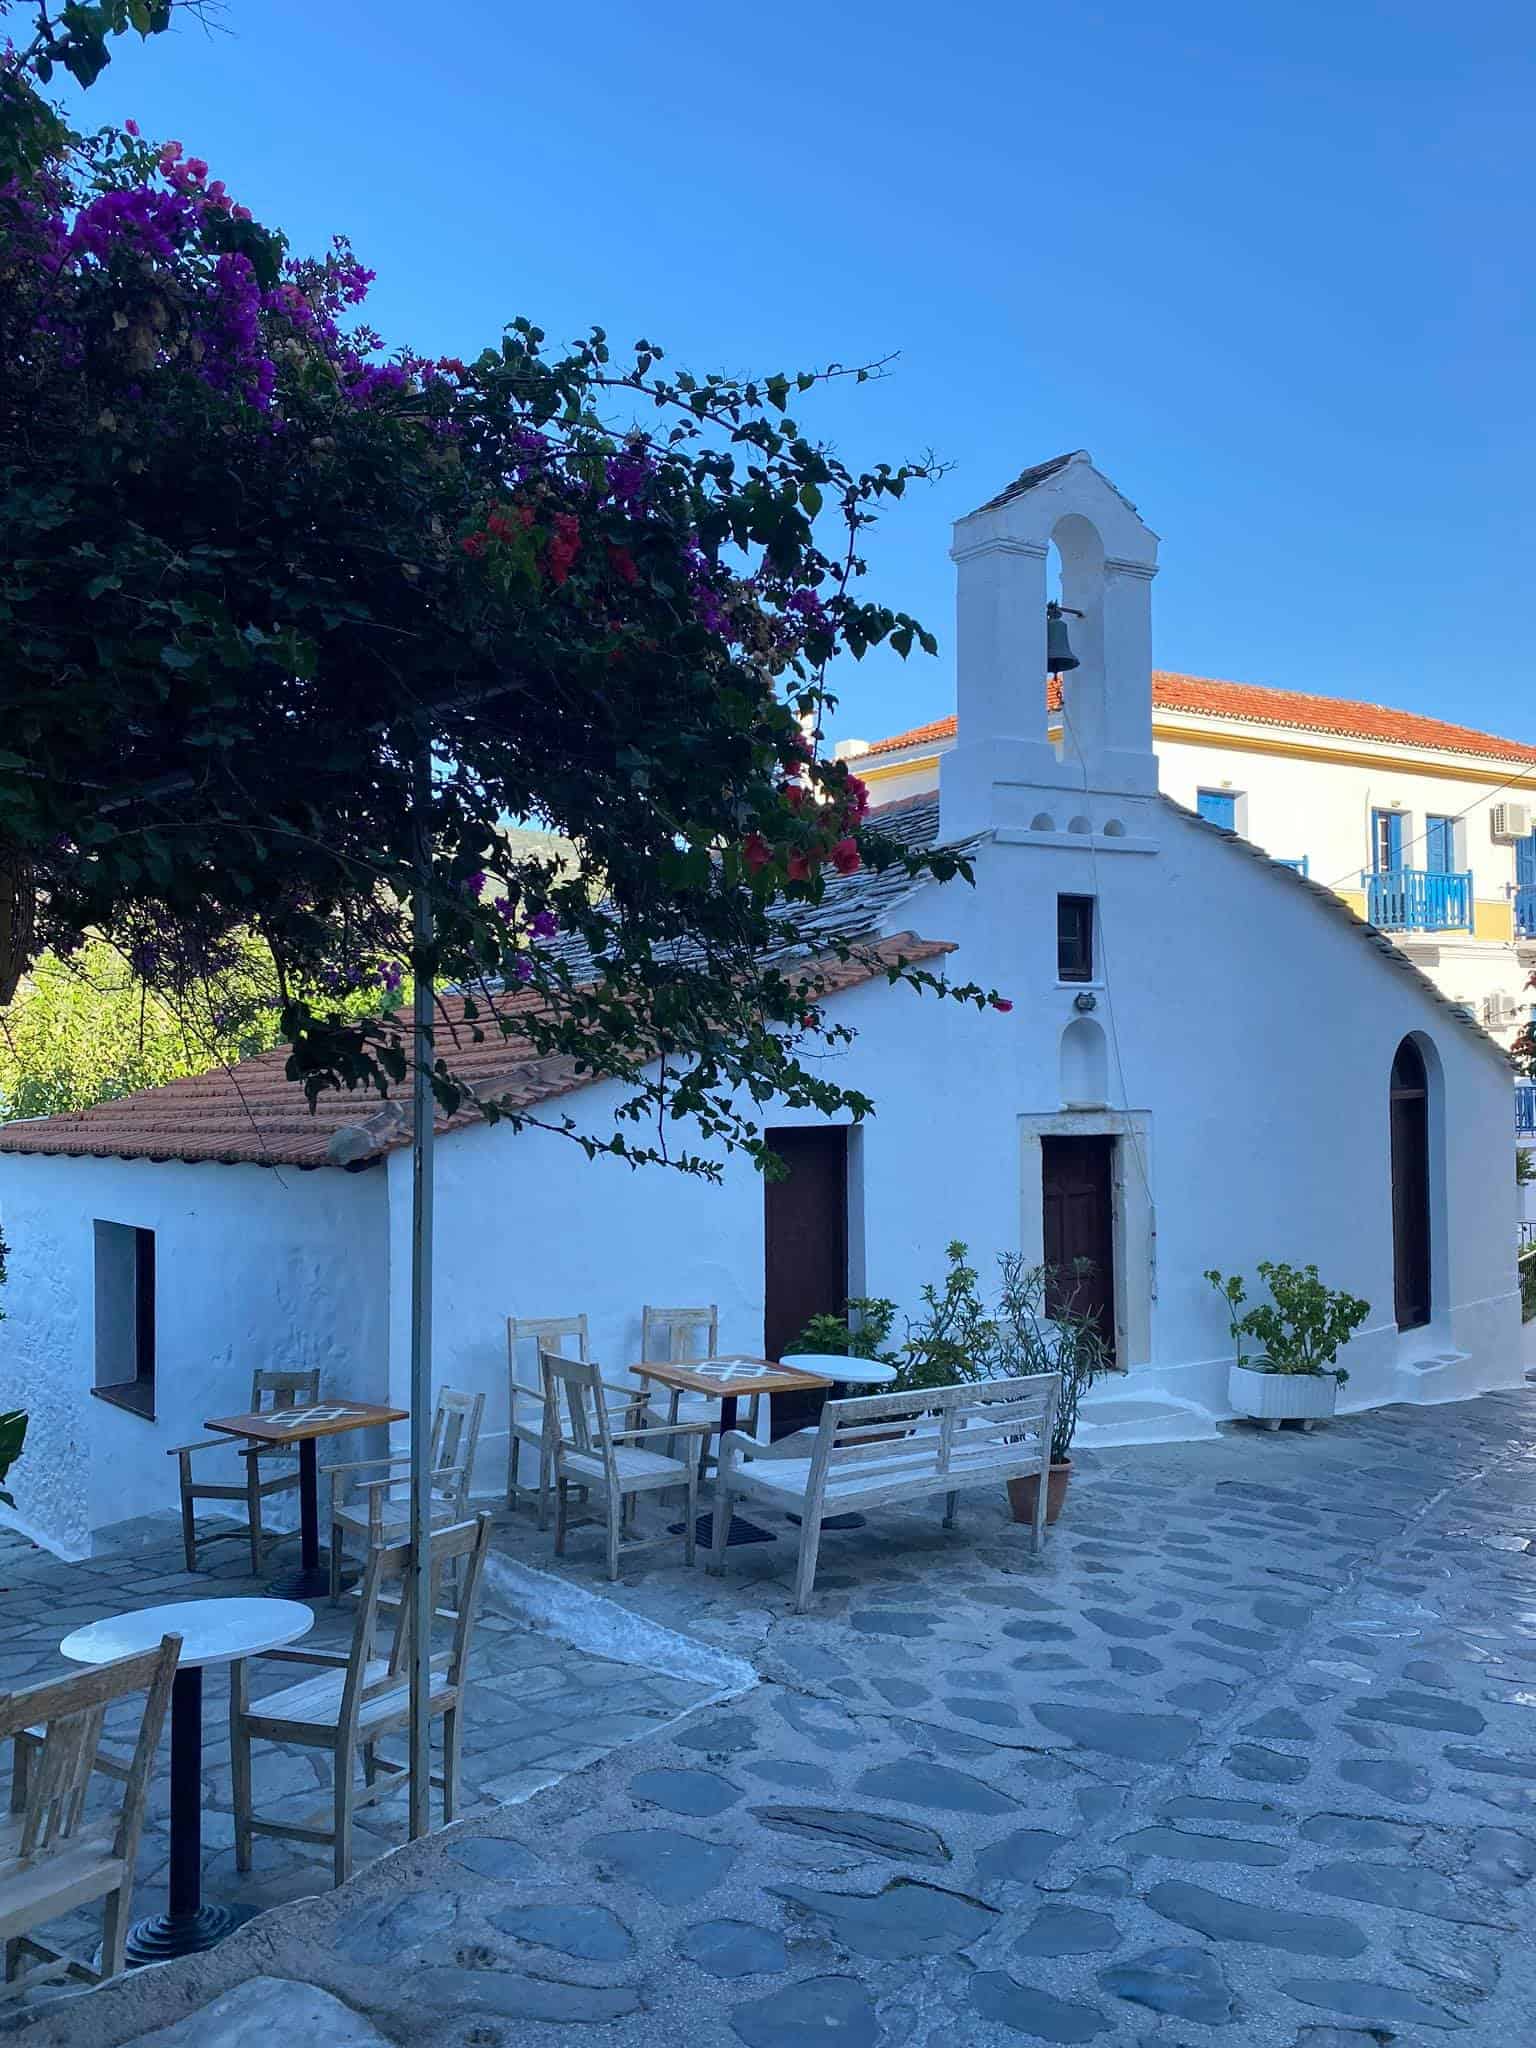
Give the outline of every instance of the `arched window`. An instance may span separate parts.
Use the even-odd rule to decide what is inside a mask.
[[[1429,1168],[1428,1085],[1424,1057],[1412,1038],[1405,1038],[1398,1048],[1390,1075],[1390,1130],[1395,1310],[1399,1330],[1414,1329],[1430,1322],[1432,1298]]]

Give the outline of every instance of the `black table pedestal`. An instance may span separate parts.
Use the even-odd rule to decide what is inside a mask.
[[[300,1439],[298,1443],[301,1522],[301,1550],[299,1567],[273,1577],[267,1589],[278,1597],[309,1599],[326,1596],[330,1590],[329,1559],[320,1549],[319,1531],[317,1443],[314,1437]],[[343,1575],[344,1584],[357,1575],[353,1572]]]
[[[201,1666],[179,1667],[173,1681],[171,1706],[170,1851],[167,1911],[138,1921],[128,1934],[124,1952],[129,1966],[141,1966],[204,1950],[214,1945],[249,1915],[201,1902],[201,1770],[203,1674]]]

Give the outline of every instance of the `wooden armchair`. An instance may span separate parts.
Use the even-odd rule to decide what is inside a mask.
[[[350,1650],[343,1654],[293,1648],[259,1652],[260,1659],[304,1667],[313,1673],[253,1702],[249,1696],[249,1667],[257,1657],[232,1664],[230,1710],[236,1868],[249,1871],[255,1835],[318,1843],[332,1848],[334,1880],[338,1886],[352,1874],[352,1817],[409,1777],[409,1764],[378,1755],[377,1743],[410,1727],[409,1675],[413,1638],[413,1609],[401,1585],[411,1552],[408,1543],[373,1548],[369,1554]],[[442,1578],[451,1567],[460,1578],[449,1649],[431,1655],[429,1713],[443,1722],[442,1770],[430,1780],[443,1791],[443,1825],[454,1821],[458,1797],[463,1701],[481,1575],[491,1533],[491,1517],[483,1515],[430,1534],[431,1608],[437,1615]],[[322,1815],[307,1823],[258,1818],[254,1807],[252,1743],[256,1739],[328,1750],[333,1757],[333,1800],[329,1826]],[[383,1627],[393,1624],[388,1651],[378,1651]],[[355,1784],[359,1758],[365,1785]]]
[[[0,1739],[14,1742],[10,1816],[0,1822],[0,1941],[4,1948],[4,1990],[14,1993],[45,1978],[71,1975],[99,1983],[123,1971],[133,1876],[153,1757],[160,1738],[182,1640],[167,1634],[157,1648],[0,1698]],[[99,1967],[35,1939],[32,1929],[99,1898],[105,1900],[103,1938]],[[141,1691],[146,1699],[132,1758],[126,1767],[97,1753],[107,1708]],[[93,1771],[123,1785],[118,1806],[86,1811]]]
[[[622,1528],[631,1521],[637,1495],[679,1486],[686,1487],[685,1559],[693,1564],[699,1470],[711,1425],[670,1423],[657,1427],[614,1428],[607,1396],[625,1396],[633,1403],[635,1392],[604,1383],[599,1366],[543,1351],[540,1362],[552,1392],[560,1402],[562,1417],[554,1448],[557,1494],[555,1553],[564,1555],[570,1487],[596,1487],[604,1496],[609,1580],[618,1580]],[[645,1445],[656,1438],[683,1444],[682,1455],[666,1455]]]
[[[643,1306],[641,1361],[681,1364],[716,1356],[719,1342],[718,1305],[672,1308]],[[718,1429],[719,1403],[706,1395],[649,1385],[646,1418],[657,1425],[664,1421],[696,1425],[702,1422]],[[771,1396],[754,1395],[749,1402],[745,1425],[747,1433],[766,1444],[771,1433]]]
[[[508,1469],[506,1498],[508,1510],[517,1508],[521,1454],[525,1447],[535,1455],[537,1474],[539,1531],[546,1530],[553,1477],[553,1444],[558,1432],[557,1416],[538,1359],[542,1349],[570,1356],[569,1345],[574,1341],[577,1360],[588,1361],[588,1327],[586,1315],[544,1318],[507,1317],[508,1381]],[[519,1378],[518,1347],[523,1342],[532,1343],[536,1387],[530,1387]]]
[[[341,1598],[343,1541],[349,1531],[361,1540],[369,1551],[405,1540],[409,1525],[409,1451],[329,1467],[331,1486],[330,1596],[334,1604]],[[437,1396],[429,1448],[432,1523],[435,1528],[462,1521],[466,1515],[485,1397],[443,1388]]]
[[[298,1464],[290,1462],[287,1470],[273,1470],[273,1460],[293,1460],[293,1448],[280,1444],[249,1442],[236,1446],[229,1435],[172,1448],[167,1454],[178,1458],[183,1539],[187,1571],[197,1571],[197,1536],[194,1503],[199,1500],[243,1501],[246,1506],[246,1521],[202,1536],[203,1543],[241,1536],[249,1539],[253,1576],[262,1572],[262,1502],[269,1497],[299,1487]],[[256,1370],[253,1374],[249,1412],[254,1414],[316,1404],[320,1397],[320,1374],[317,1370]],[[217,1483],[193,1478],[192,1455],[217,1449],[227,1454],[234,1448],[245,1462],[245,1478],[239,1483]]]

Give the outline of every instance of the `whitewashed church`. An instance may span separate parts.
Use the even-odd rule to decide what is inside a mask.
[[[1325,1281],[1370,1299],[1370,1319],[1348,1348],[1345,1407],[1456,1399],[1520,1381],[1520,1316],[1513,1271],[1512,1073],[1500,1049],[1384,938],[1326,890],[1160,795],[1152,739],[1150,598],[1158,541],[1083,453],[1032,469],[956,527],[958,730],[937,791],[892,807],[882,820],[911,840],[973,841],[976,888],[859,875],[834,882],[841,922],[1012,999],[1012,1012],[982,1014],[854,974],[830,1001],[859,1036],[839,1057],[878,1112],[864,1127],[770,1117],[791,1177],[771,1185],[733,1159],[720,1186],[586,1157],[567,1139],[455,1120],[438,1149],[435,1379],[488,1396],[477,1488],[499,1491],[506,1465],[506,1316],[589,1315],[594,1353],[618,1378],[639,1355],[642,1304],[718,1303],[722,1349],[778,1355],[812,1313],[861,1293],[894,1295],[909,1310],[957,1237],[985,1268],[999,1251],[1097,1262],[1099,1312],[1120,1370],[1089,1397],[1080,1442],[1204,1435],[1225,1415],[1231,1339],[1205,1269],[1251,1272],[1261,1258],[1319,1263]],[[60,1548],[83,1549],[103,1527],[175,1506],[173,1446],[244,1405],[255,1366],[318,1366],[330,1392],[399,1401],[407,1386],[410,1184],[407,1133],[343,1100],[311,1119],[276,1055],[72,1116],[0,1127],[0,1226],[12,1249],[0,1336],[0,1406],[29,1409],[33,1433],[12,1478],[21,1523]],[[584,1128],[605,1132],[620,1091],[550,1062],[525,1070],[528,1101],[556,1096]],[[1054,548],[1074,651],[1058,745],[1045,732],[1047,595]]]

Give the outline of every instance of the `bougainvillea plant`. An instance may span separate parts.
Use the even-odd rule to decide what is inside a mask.
[[[828,876],[892,864],[942,880],[969,871],[956,852],[911,852],[868,828],[864,786],[820,746],[832,657],[933,644],[915,620],[860,595],[869,525],[928,465],[853,470],[803,432],[789,410],[840,369],[744,380],[671,371],[650,341],[617,353],[600,330],[559,349],[525,318],[463,360],[386,351],[359,314],[372,277],[340,239],[321,259],[296,257],[184,146],[123,128],[73,135],[35,92],[36,48],[9,58],[0,203],[0,618],[6,701],[0,740],[0,1004],[34,954],[108,936],[154,986],[217,973],[254,931],[277,959],[290,1072],[309,1089],[397,1086],[410,1050],[398,1023],[349,1015],[333,997],[419,973],[468,992],[436,1035],[434,1088],[455,1108],[454,1043],[495,1034],[517,1059],[563,1053],[631,1085],[616,1153],[704,1165],[664,1136],[671,1119],[762,1156],[751,1108],[772,1098],[861,1115],[870,1105],[802,1052],[850,1034],[820,1008],[827,963],[859,955],[821,904]],[[427,746],[434,939],[414,949],[406,916]],[[982,1005],[998,999],[898,962],[889,977]],[[524,819],[564,837],[577,858],[549,859],[507,825]]]

